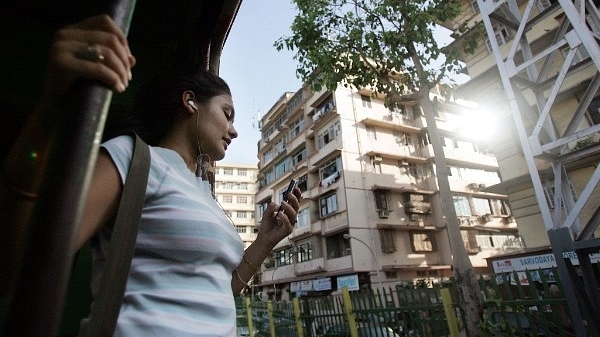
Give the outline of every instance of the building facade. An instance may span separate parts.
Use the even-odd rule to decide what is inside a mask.
[[[258,169],[256,165],[244,164],[233,164],[217,162],[215,166],[215,193],[216,199],[229,217],[242,239],[246,248],[256,239],[255,206],[254,208],[255,201],[254,197],[257,189],[257,180]]]
[[[590,82],[599,70],[590,60],[589,52],[577,45],[575,33],[565,34],[565,14],[556,0],[539,0],[535,1],[517,1],[513,9],[526,16],[518,21],[530,22],[523,33],[529,44],[522,44],[520,48],[527,51],[527,64],[517,52],[513,72],[522,71],[530,61],[537,69],[529,72],[530,76],[538,76],[538,82],[534,83],[522,77],[523,84],[517,95],[520,105],[525,112],[525,129],[532,135],[527,142],[542,149],[537,155],[536,165],[543,187],[543,201],[553,215],[556,228],[565,219],[579,197],[586,194],[585,189],[592,178],[600,160],[598,145],[600,138],[598,132],[587,132],[600,123],[600,98],[597,87],[588,93]],[[508,195],[522,237],[527,247],[533,248],[549,246],[550,242],[540,208],[540,199],[536,195],[528,167],[507,96],[489,39],[484,31],[473,54],[463,54],[466,72],[472,78],[455,92],[458,96],[477,102],[496,115],[499,131],[491,146],[499,162],[499,169],[503,182],[489,190]],[[518,27],[506,23],[494,22],[493,28],[500,52],[504,58],[510,57]],[[580,211],[572,230],[574,239],[579,235],[577,227],[582,228],[597,216],[600,194],[597,187]],[[472,27],[483,20],[477,1],[464,1],[462,15],[453,22],[444,24],[450,29],[457,29],[459,22],[468,21]],[[564,193],[556,193],[555,178],[552,161],[561,165],[562,177],[561,189]],[[600,33],[600,24],[589,15],[588,28],[596,34]],[[551,142],[557,140],[562,136],[570,136],[558,147],[560,151],[551,153]],[[590,99],[589,106],[584,107],[580,118],[572,120],[587,94]],[[541,116],[548,113],[544,124],[536,124]],[[600,235],[597,225],[593,237]],[[457,40],[457,44],[460,50],[463,40]],[[528,90],[529,83],[538,89]],[[561,38],[569,42],[560,46]],[[600,5],[599,1],[593,1],[596,8]],[[577,133],[588,135],[582,138]]]
[[[275,247],[271,257],[264,262],[258,285],[271,298],[287,298],[294,296],[333,292],[345,285],[352,290],[376,285],[387,287],[403,282],[438,280],[451,277],[452,256],[446,230],[445,216],[441,213],[436,176],[438,171],[448,174],[464,242],[476,270],[487,269],[485,257],[521,247],[513,217],[505,195],[483,191],[486,187],[500,182],[496,160],[485,144],[469,137],[469,131],[460,128],[465,108],[436,95],[438,125],[444,141],[448,167],[435,168],[425,120],[418,105],[407,105],[393,111],[385,108],[382,101],[367,91],[358,91],[340,87],[334,92],[327,91],[313,92],[305,86],[295,93],[285,92],[261,120],[261,139],[258,144],[259,167],[256,220],[260,219],[269,202],[280,202],[290,179],[298,179],[303,195],[295,231]]]

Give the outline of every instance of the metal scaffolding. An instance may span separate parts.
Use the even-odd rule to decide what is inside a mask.
[[[584,206],[589,208],[590,197],[597,192],[600,180],[600,167],[597,163],[600,156],[600,143],[588,140],[600,131],[600,124],[584,123],[591,102],[597,96],[600,85],[600,48],[598,44],[600,21],[597,5],[591,0],[566,0],[548,1],[549,7],[539,12],[534,10],[537,0],[508,0],[502,1],[478,0],[478,5],[508,102],[530,174],[535,194],[556,260],[560,276],[563,283],[574,328],[578,336],[587,336],[583,319],[587,318],[588,328],[593,335],[600,335],[600,324],[596,318],[600,316],[600,292],[594,276],[589,254],[600,251],[600,239],[593,236],[600,223],[600,205],[592,205],[596,210],[588,223],[582,223],[580,215]],[[595,161],[596,165],[585,187],[578,193],[571,188],[570,173],[582,164]],[[534,43],[542,22],[551,16],[560,22],[557,30],[546,31],[547,42]],[[561,97],[580,93],[577,109],[558,112],[555,108]],[[510,30],[514,38],[501,48],[497,40],[494,25],[501,25]],[[579,274],[566,256],[573,251],[580,261]],[[551,209],[544,192],[549,188],[553,189],[555,207]],[[542,180],[540,170],[550,168],[553,181]],[[559,129],[555,120],[558,114],[564,126]],[[576,55],[590,55],[575,63]]]

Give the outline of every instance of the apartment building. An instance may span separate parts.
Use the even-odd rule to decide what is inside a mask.
[[[244,243],[246,248],[256,239],[255,220],[255,201],[254,197],[257,189],[257,180],[258,169],[256,165],[246,164],[233,164],[217,162],[215,168],[215,193],[216,199],[234,224]]]
[[[500,182],[496,159],[484,143],[469,137],[469,130],[460,129],[460,122],[465,108],[438,95],[436,99],[439,128],[444,141],[448,167],[436,168],[424,118],[419,107],[412,102],[391,112],[370,91],[358,91],[340,87],[334,92],[324,90],[314,93],[306,85],[295,92],[284,93],[261,120],[261,139],[258,144],[259,167],[256,220],[260,219],[269,202],[280,202],[290,179],[298,179],[303,195],[295,230],[289,237],[279,243],[264,264],[258,286],[272,298],[333,292],[346,285],[352,290],[373,286],[393,286],[401,282],[420,280],[432,281],[452,277],[452,256],[446,230],[445,216],[441,213],[436,172],[449,173],[454,205],[457,212],[464,241],[476,271],[487,268],[485,257],[521,248],[515,223],[505,195],[483,191],[486,187]]]

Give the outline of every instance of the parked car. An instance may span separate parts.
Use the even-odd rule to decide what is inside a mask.
[[[357,330],[359,337],[401,337],[401,335],[397,334],[393,329],[389,327],[377,326],[360,326]]]
[[[332,325],[327,328],[324,334],[324,337],[345,337],[350,336],[349,326],[345,325]]]

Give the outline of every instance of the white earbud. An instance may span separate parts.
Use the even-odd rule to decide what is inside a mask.
[[[198,110],[197,106],[196,106],[194,101],[190,99],[190,100],[187,101],[187,103],[194,111],[198,111]]]

